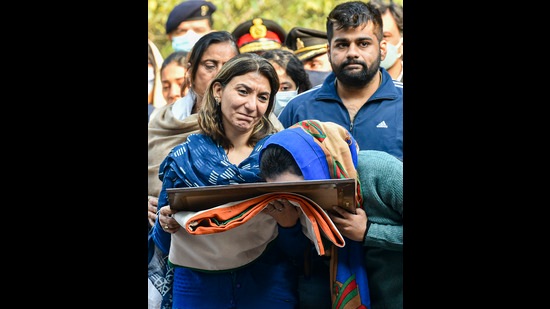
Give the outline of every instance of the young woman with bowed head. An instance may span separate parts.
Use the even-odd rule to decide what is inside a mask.
[[[171,104],[186,94],[186,90],[182,88],[184,84],[187,68],[187,63],[186,58],[188,53],[181,51],[175,51],[165,58],[161,67],[160,71],[162,86],[162,92],[167,104]]]
[[[357,195],[360,202],[355,215],[335,205],[336,216],[330,213],[332,220],[342,234],[347,238],[345,247],[338,250],[339,257],[346,253],[349,259],[343,266],[351,272],[342,274],[355,273],[356,293],[347,276],[330,276],[332,269],[329,265],[327,257],[311,255],[309,276],[302,278],[299,286],[302,307],[323,309],[336,308],[361,308],[360,303],[370,309],[403,308],[403,161],[386,152],[375,150],[359,150],[355,140],[345,128],[332,122],[324,122],[316,120],[304,120],[271,136],[266,142],[260,154],[260,165],[261,175],[269,182],[293,181],[338,178],[356,178],[359,191]],[[313,297],[302,291],[318,291]],[[346,247],[350,251],[342,252]]]
[[[186,245],[181,243],[189,233],[171,215],[177,213],[169,207],[167,189],[179,187],[223,185],[264,181],[259,174],[259,153],[266,139],[276,131],[268,116],[273,109],[275,95],[280,87],[277,73],[269,61],[254,53],[245,53],[234,57],[225,64],[207,87],[198,116],[199,133],[189,135],[186,141],[173,148],[160,166],[159,175],[162,185],[158,201],[159,215],[150,233],[149,246],[154,246],[157,253],[168,254],[171,260],[175,260],[174,251]],[[263,309],[298,308],[297,281],[298,270],[295,263],[303,258],[304,250],[309,246],[309,239],[303,234],[297,211],[286,213],[277,212],[265,212],[277,221],[277,235],[258,258],[241,267],[216,271],[192,268],[169,263],[168,277],[173,278],[173,291],[165,294],[172,297],[172,308],[216,308]],[[221,255],[204,257],[212,259],[212,264],[234,257]],[[193,247],[193,251],[200,252],[212,250],[207,245]]]

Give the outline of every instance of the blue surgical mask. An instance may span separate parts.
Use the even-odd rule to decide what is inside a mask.
[[[190,52],[190,51],[195,44],[201,37],[202,36],[198,34],[192,30],[188,30],[184,35],[180,36],[172,37],[172,47],[175,51],[179,51]]]
[[[398,54],[398,48],[401,46],[403,38],[401,37],[398,44],[397,45],[393,45],[387,42],[387,46],[386,51],[387,49],[385,60],[381,61],[380,66],[386,69],[388,69],[394,65],[397,60],[402,56],[399,52]]]
[[[298,94],[298,90],[295,90],[291,91],[279,91],[276,93],[275,100],[275,104],[273,112],[274,112],[276,116],[280,116],[279,115],[283,109],[288,103],[289,100],[294,97]]]
[[[309,80],[311,81],[312,87],[323,83],[325,79],[331,72],[332,71],[322,71],[306,70],[307,74],[308,72]]]

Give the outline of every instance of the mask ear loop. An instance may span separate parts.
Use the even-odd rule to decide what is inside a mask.
[[[403,41],[403,36],[401,36],[401,37],[397,45],[396,46],[398,50],[402,45]],[[398,53],[399,56],[397,57],[400,58],[402,57],[402,53]]]

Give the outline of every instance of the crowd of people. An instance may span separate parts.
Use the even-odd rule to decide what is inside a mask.
[[[213,15],[218,8],[207,0],[186,0],[175,6],[169,14],[166,24],[166,33],[174,51],[164,59],[149,39],[148,190],[148,296],[150,309],[189,308],[369,308],[403,308],[403,174],[403,6],[383,0],[350,1],[337,4],[326,17],[326,30],[293,27],[288,33],[274,21],[256,16],[241,23],[235,29],[215,30]],[[306,219],[298,201],[287,197],[272,201],[238,232],[229,233],[236,243],[248,234],[257,232],[259,221],[264,225],[264,238],[256,237],[258,254],[242,265],[216,270],[199,266],[191,267],[183,261],[185,247],[191,245],[198,258],[213,265],[232,258],[222,252],[211,254],[212,246],[206,239],[221,238],[223,233],[204,238],[190,234],[177,219],[178,212],[170,207],[167,189],[262,182],[301,181],[341,178],[355,178],[357,210],[354,214],[336,206],[328,218],[345,240],[345,247],[333,245],[322,255],[306,231]]]

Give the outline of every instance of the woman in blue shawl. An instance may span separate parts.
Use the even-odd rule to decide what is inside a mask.
[[[355,140],[346,129],[334,123],[314,120],[305,120],[269,137],[260,153],[260,168],[262,176],[269,182],[347,178],[355,178],[357,182],[357,214],[352,214],[337,206],[335,210],[340,216],[332,214],[331,219],[346,238],[345,246],[332,251],[329,257],[316,255],[313,249],[309,259],[310,271],[301,278],[300,289],[301,303],[304,308],[402,308],[402,252],[403,168],[402,161],[385,152],[370,150],[359,151]],[[316,292],[311,296],[311,290]]]
[[[163,184],[159,197],[159,216],[149,235],[149,261],[156,259],[160,261],[170,252],[171,244],[181,238],[181,233],[187,233],[170,215],[176,212],[170,209],[166,188],[219,185],[264,181],[259,175],[259,153],[268,136],[276,131],[267,117],[273,108],[274,97],[279,87],[278,76],[272,65],[265,59],[253,53],[246,53],[234,57],[225,64],[208,86],[198,118],[201,133],[189,135],[186,142],[175,147],[161,164],[159,170],[159,177]],[[277,218],[278,235],[259,258],[240,268],[220,271],[208,271],[184,267],[166,262],[167,274],[159,273],[159,279],[165,286],[162,308],[263,308],[297,308],[298,301],[297,290],[298,271],[295,261],[300,261],[309,242],[298,223],[298,212],[291,221],[288,216]]]

